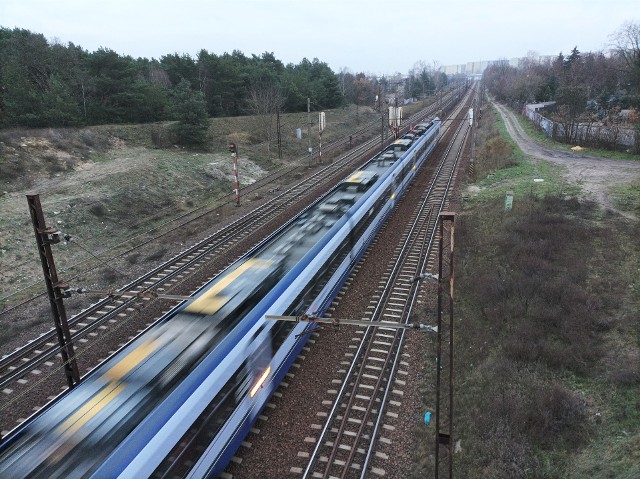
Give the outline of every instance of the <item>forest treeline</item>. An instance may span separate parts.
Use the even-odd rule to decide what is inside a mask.
[[[313,111],[335,108],[347,104],[375,106],[377,96],[389,92],[401,92],[404,84],[404,95],[414,97],[428,94],[448,83],[446,75],[432,71],[423,65],[411,72],[406,83],[398,73],[394,79],[349,72],[346,68],[335,74],[326,63],[315,58],[311,61],[305,58],[298,64],[284,64],[271,53],[247,56],[238,50],[218,55],[203,49],[194,57],[187,54],[166,54],[159,59],[131,58],[104,47],[92,53],[73,43],[50,42],[41,34],[18,28],[11,29],[0,27],[0,128],[29,127],[68,127],[115,123],[141,123],[171,120],[177,121],[172,130],[179,144],[203,144],[209,117],[248,115],[271,116],[279,112],[298,112],[308,110],[308,100]]]
[[[255,90],[270,86],[277,94],[282,111],[306,111],[308,97],[313,99],[315,109],[337,107],[344,101],[337,77],[324,61],[303,59],[299,64],[285,65],[271,53],[248,57],[238,51],[217,55],[202,49],[194,59],[188,54],[167,54],[158,59],[136,58],[121,55],[105,47],[91,53],[76,45],[48,42],[43,35],[22,29],[0,28],[0,127],[76,126],[109,123],[134,123],[177,119],[180,113],[176,107],[176,101],[202,102],[208,117],[243,115],[251,112],[250,99]]]

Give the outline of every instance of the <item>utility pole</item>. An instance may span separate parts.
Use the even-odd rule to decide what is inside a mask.
[[[378,91],[379,107],[381,115],[381,151],[384,147],[384,133],[385,117],[385,113],[383,109],[382,102],[381,86],[379,84],[378,89]]]
[[[401,120],[399,119],[398,108],[398,106],[397,87],[396,86],[395,107],[395,114],[394,112],[396,122],[397,122],[394,127],[394,139],[397,139],[399,135],[399,128]]]
[[[397,106],[398,101],[396,96],[395,106],[389,106],[388,111],[389,111],[388,122],[389,127],[393,135],[393,139],[397,139],[399,135],[399,128],[401,124],[402,120],[402,109]]]
[[[453,465],[454,443],[453,429],[454,415],[454,322],[453,318],[454,298],[454,246],[455,212],[441,212],[438,219],[439,223],[439,255],[437,331],[436,373],[435,450],[435,466],[434,477],[439,478],[439,456],[440,444],[448,447],[448,479],[453,478]],[[440,433],[440,413],[442,408],[441,399],[441,373],[444,369],[448,376],[448,404],[447,411],[448,427],[446,433]],[[442,365],[442,345],[444,333],[443,328],[443,316],[448,312],[449,319],[448,338],[449,342],[448,361],[446,367]],[[443,297],[448,296],[449,301],[446,305]],[[444,234],[447,229],[449,234]],[[444,287],[448,286],[448,290]]]
[[[308,122],[308,141],[309,161],[309,165],[311,165],[312,157],[311,136],[311,126],[310,105],[310,98],[307,98],[307,102]]]
[[[50,245],[60,242],[60,232],[55,228],[46,228],[44,216],[38,194],[27,195],[28,205],[33,224],[37,244],[54,321],[55,327],[59,342],[64,371],[70,389],[80,382],[80,378],[63,300],[67,295],[66,288],[63,282],[59,281]]]
[[[277,134],[278,152],[278,156],[281,161],[282,158],[282,145],[281,134],[280,113],[279,109],[278,107],[276,114],[277,112]]]

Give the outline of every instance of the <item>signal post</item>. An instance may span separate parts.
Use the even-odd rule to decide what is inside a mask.
[[[238,177],[237,160],[237,147],[235,143],[229,143],[229,151],[231,152],[233,160],[234,182],[234,190],[236,198],[236,206],[240,206],[239,183]]]

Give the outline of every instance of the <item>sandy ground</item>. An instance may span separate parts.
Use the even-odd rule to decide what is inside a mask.
[[[146,173],[152,171],[158,161],[158,151],[139,147],[113,148],[106,155],[108,160],[100,162],[79,162],[72,171],[50,177],[42,175],[37,179],[34,186],[28,189],[20,189],[0,195],[0,299],[22,288],[41,281],[42,275],[25,195],[31,193],[40,194],[47,225],[67,229],[73,205],[83,209],[96,198],[108,197],[111,192],[104,190],[109,178],[127,174],[131,184],[122,184],[123,189],[136,188],[135,181],[144,182]],[[182,156],[202,156],[208,162],[201,168],[204,175],[231,186],[233,182],[232,164],[228,154],[210,153],[186,153]],[[56,250],[59,270],[88,256],[79,248],[64,247]],[[241,180],[244,187],[267,173],[247,158],[241,157]],[[61,154],[49,145],[43,150],[44,141],[40,141],[38,151],[34,149],[33,154],[45,152],[51,155]],[[96,232],[107,227],[100,219],[87,215],[87,221],[96,220],[91,226]],[[109,224],[109,235],[127,236],[127,231],[114,230],[114,226]],[[88,247],[95,252],[93,243]],[[78,240],[84,240],[81,233]]]
[[[616,209],[611,201],[610,188],[622,184],[640,180],[640,161],[611,160],[582,153],[572,153],[555,150],[537,144],[527,135],[518,122],[514,113],[497,103],[493,102],[494,106],[500,114],[505,122],[508,132],[524,153],[534,158],[551,162],[564,166],[564,176],[570,182],[579,184],[587,193],[591,199],[597,202],[604,208],[621,215],[629,219],[637,221],[638,217],[632,213]]]

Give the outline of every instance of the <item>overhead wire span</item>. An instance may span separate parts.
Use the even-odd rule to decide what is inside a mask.
[[[350,319],[327,318],[317,317],[310,315],[304,314],[299,316],[282,316],[266,315],[264,319],[275,321],[285,321],[299,323],[303,322],[325,324],[337,327],[341,325],[349,325],[365,327],[379,327],[395,329],[420,330],[420,331],[437,333],[437,327],[422,323],[400,323],[388,321],[374,321]]]
[[[105,261],[91,251],[87,248],[86,248],[75,240],[72,236],[67,234],[63,234],[63,237],[67,243],[78,246],[81,249],[87,253],[97,261],[104,266],[122,276],[128,279],[132,280],[133,278],[127,274],[120,271],[114,268]]]
[[[184,295],[174,295],[161,293],[152,290],[142,291],[125,291],[103,290],[92,290],[84,288],[69,289],[70,292],[80,294],[86,294],[99,295],[111,297],[117,297],[132,298],[136,297],[146,299],[164,299],[178,301],[187,301],[193,299],[193,297]]]

